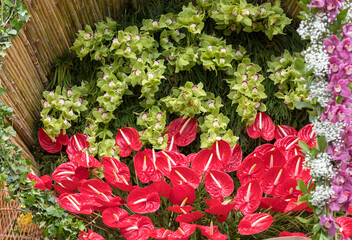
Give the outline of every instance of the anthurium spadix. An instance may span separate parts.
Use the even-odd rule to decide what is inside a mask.
[[[127,165],[121,162],[114,158],[108,157],[103,157],[102,160],[103,166],[105,171],[104,172],[104,176],[106,181],[111,185],[124,191],[131,191],[132,187],[130,183],[129,184],[130,176],[130,171]]]
[[[112,194],[112,190],[109,184],[102,181],[98,179],[91,179],[83,182],[79,189],[80,191],[80,193],[82,193],[93,196],[100,195],[106,199],[108,202],[108,196],[111,196]]]
[[[97,159],[92,156],[88,154],[88,152],[83,153],[83,152],[75,155],[71,160],[75,162],[80,166],[88,168],[100,168],[102,165]]]
[[[265,169],[265,171],[267,171],[271,168],[276,167],[284,167],[286,163],[286,161],[285,157],[281,152],[280,150],[276,149],[272,150],[267,152],[263,155],[261,157],[263,161]]]
[[[297,136],[293,136],[289,135],[285,137],[278,140],[274,143],[275,148],[276,147],[284,154],[292,148],[294,148],[299,147],[298,142],[301,139]]]
[[[171,170],[173,167],[179,166],[183,166],[188,167],[189,164],[185,156],[179,152],[171,151],[165,150],[167,151],[162,150],[164,151],[157,152],[156,155],[156,165],[159,170],[165,175],[169,178]]]
[[[194,158],[192,164],[192,168],[196,173],[201,174],[206,174],[211,170],[220,170],[222,167],[221,163],[214,152],[212,150],[208,149],[204,149],[197,153],[197,154]]]
[[[232,151],[231,147],[229,143],[223,140],[219,140],[219,141],[214,142],[210,149],[216,156],[217,158],[221,163],[223,167],[227,166],[231,158],[232,152]]]
[[[234,190],[234,184],[232,178],[227,174],[223,172],[214,170],[211,170],[206,176],[204,180],[205,186],[206,191],[209,193],[212,198],[222,199],[222,197],[227,197],[231,195]]]
[[[189,145],[196,137],[196,136],[198,125],[196,118],[179,118],[177,119],[172,121],[167,128],[167,130],[164,134],[168,134],[168,138],[171,142],[170,146],[173,146],[173,143],[178,146],[182,146],[181,147]]]
[[[155,212],[159,209],[160,205],[160,198],[158,192],[153,188],[149,186],[149,187],[142,188],[138,188],[131,191],[127,198],[127,204],[132,211],[142,214]]]
[[[264,140],[269,141],[270,141],[274,139],[275,131],[275,127],[272,121],[268,115],[264,113],[260,112],[259,111],[256,116],[254,124],[250,126],[247,126],[247,132],[250,137],[255,139],[260,137],[261,135]]]
[[[137,175],[139,179],[142,183],[147,183],[151,181],[160,181],[164,176],[164,174],[157,168],[156,161],[156,156],[155,151],[153,154],[153,150],[147,149],[143,150],[145,151],[140,151],[135,155],[134,160],[134,165]]]
[[[89,146],[89,142],[87,140],[87,136],[83,134],[76,133],[76,134],[72,136],[69,140],[66,150],[70,160],[77,154],[80,153],[82,153],[84,149],[85,149]]]
[[[238,226],[238,232],[242,235],[250,235],[258,233],[263,231],[269,228],[274,220],[271,215],[270,215],[266,213],[252,213],[254,214],[247,215],[243,218],[241,220]]]
[[[93,213],[94,209],[93,208],[94,202],[94,198],[88,195],[79,193],[72,193],[74,194],[67,193],[63,193],[65,194],[61,194],[59,198],[58,203],[60,203],[60,206],[70,212],[78,214],[89,214]]]
[[[195,189],[198,187],[201,181],[201,175],[197,174],[196,172],[189,168],[180,166],[181,167],[176,167],[172,168],[170,175],[171,184],[175,187],[175,186],[180,185],[186,184],[190,186]]]
[[[259,182],[254,180],[243,185],[237,190],[237,194],[236,196],[233,200],[234,207],[237,211],[239,210],[243,213],[241,214],[247,215],[252,213],[256,211],[259,206],[262,196],[262,190],[260,185]]]
[[[102,216],[104,224],[108,226],[109,227],[116,228],[123,227],[124,225],[122,220],[128,217],[128,212],[118,207],[110,207],[112,208],[108,208],[103,211]]]
[[[56,153],[61,151],[63,145],[67,145],[68,141],[68,136],[67,134],[63,134],[61,130],[60,133],[60,134],[57,138],[56,136],[54,141],[48,136],[43,128],[40,128],[38,132],[38,140],[41,147],[46,151],[50,153]]]
[[[277,189],[281,183],[285,181],[288,177],[287,169],[279,167],[274,167],[270,169],[269,169],[267,173],[265,174],[261,183],[262,188],[264,193],[276,197],[280,197],[275,194],[276,193],[278,192]]]
[[[181,226],[170,235],[169,239],[182,239],[180,240],[186,239],[184,240],[189,239],[190,236],[195,232],[197,225],[193,224],[190,224],[181,222],[180,225]]]
[[[116,144],[119,148],[120,149],[119,156],[123,157],[127,157],[131,154],[132,150],[138,151],[140,150],[142,146],[142,142],[140,142],[139,137],[140,139],[139,133],[136,129],[129,127],[124,127],[126,128],[119,129],[116,136],[115,140]]]

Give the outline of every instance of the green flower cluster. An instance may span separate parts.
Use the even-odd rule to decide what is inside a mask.
[[[206,9],[209,17],[213,19],[218,24],[217,29],[224,30],[224,35],[229,35],[233,32],[238,32],[242,30],[246,32],[256,32],[261,31],[265,33],[270,40],[275,36],[273,35],[282,34],[285,26],[291,23],[291,19],[287,18],[282,8],[280,8],[280,2],[276,0],[273,5],[269,2],[258,5],[251,4],[244,0],[215,0],[217,1],[209,0],[198,0],[198,4]]]
[[[41,120],[44,125],[46,133],[53,139],[60,134],[61,129],[65,135],[66,129],[71,128],[71,121],[77,121],[81,113],[87,110],[88,101],[82,97],[87,96],[88,92],[88,89],[83,81],[81,87],[73,86],[72,88],[68,89],[57,86],[55,91],[44,91],[43,94],[44,100],[42,100],[42,104],[43,108],[41,112]]]
[[[269,77],[274,83],[278,88],[278,92],[275,93],[275,96],[280,99],[283,99],[288,108],[292,110],[297,106],[297,104],[303,101],[306,101],[308,97],[308,92],[306,86],[307,79],[302,74],[306,68],[306,64],[303,62],[302,57],[299,53],[294,53],[292,57],[286,49],[284,53],[281,57],[276,57],[272,56],[271,61],[267,63],[269,68],[268,72],[273,72]]]
[[[230,86],[230,92],[228,96],[232,101],[234,103],[238,104],[237,109],[238,114],[242,117],[242,121],[246,121],[247,125],[253,124],[258,110],[262,112],[266,111],[266,107],[261,100],[267,97],[264,91],[264,87],[262,84],[264,77],[257,72],[261,72],[261,67],[255,64],[253,64],[249,58],[245,57],[237,67],[237,71],[233,73],[234,78],[226,79]]]

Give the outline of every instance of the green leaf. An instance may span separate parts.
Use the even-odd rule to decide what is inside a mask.
[[[300,110],[304,108],[306,108],[313,109],[313,105],[311,103],[303,101],[295,103],[295,107]]]
[[[307,223],[311,222],[311,220],[313,219],[309,218],[308,219],[297,216],[296,219],[297,219],[301,222],[306,224]]]
[[[321,152],[325,152],[327,146],[327,142],[324,136],[319,136],[317,140],[319,148],[319,149]]]
[[[298,143],[299,145],[306,154],[310,152],[310,148],[309,148],[308,144],[302,141],[299,141]]]
[[[303,180],[301,179],[297,181],[298,187],[297,185],[297,189],[302,191],[303,193],[307,193],[307,188]]]
[[[4,88],[0,87],[0,96],[6,93],[6,90]]]

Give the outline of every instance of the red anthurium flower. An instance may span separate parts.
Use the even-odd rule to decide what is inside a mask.
[[[142,142],[139,141],[140,135],[139,137],[139,133],[136,129],[129,127],[124,127],[126,128],[119,129],[116,136],[115,140],[116,144],[119,148],[120,149],[119,156],[123,157],[127,157],[131,154],[132,150],[138,151],[140,150],[142,146]]]
[[[210,149],[216,155],[217,159],[221,162],[222,166],[227,166],[230,160],[232,155],[232,151],[231,147],[229,143],[223,140],[220,140],[213,143]]]
[[[177,213],[181,213],[185,214],[191,212],[189,211],[195,210],[193,209],[195,208],[190,205],[182,206],[182,203],[180,207],[180,205],[176,205],[168,207],[167,210],[173,212]]]
[[[87,140],[87,136],[83,134],[76,133],[76,134],[72,136],[69,140],[68,145],[66,149],[66,151],[68,155],[70,160],[77,154],[80,153],[82,153],[82,149],[83,150],[89,146],[89,142]]]
[[[176,167],[172,168],[170,175],[171,184],[175,187],[175,186],[180,185],[186,184],[190,186],[195,189],[198,187],[201,181],[201,176],[196,173],[196,172],[189,168],[180,166],[181,167]]]
[[[169,238],[173,232],[173,231],[167,229],[161,228],[157,229],[154,229],[152,233],[151,232],[151,237],[158,240],[165,240],[169,239]]]
[[[285,202],[286,200],[288,204],[285,209],[284,212],[296,211],[300,211],[304,209],[306,209],[308,212],[308,206],[306,202],[299,202],[298,198],[294,198],[290,199],[285,199]]]
[[[172,190],[170,193],[169,199],[172,204],[180,204],[184,202],[184,201],[189,204],[191,204],[195,201],[196,197],[195,190],[194,188],[187,184],[184,184],[180,185],[176,185]]]
[[[60,165],[56,168],[52,174],[52,178],[55,182],[60,183],[64,180],[68,180],[74,182],[80,182],[89,178],[89,173],[87,169],[83,167],[79,167],[75,162],[67,162]]]
[[[300,139],[300,141],[307,143],[310,148],[314,147],[316,144],[316,138],[315,140],[316,135],[313,131],[313,125],[311,124],[309,124],[304,127],[298,132],[298,136]]]
[[[108,208],[103,211],[102,216],[104,224],[108,226],[109,227],[116,228],[123,227],[122,220],[128,217],[128,212],[118,207],[110,207],[112,208]]]
[[[36,185],[35,183],[34,188],[37,188],[42,190],[46,190],[46,189],[50,190],[52,187],[52,181],[49,175],[45,175],[41,177],[40,178],[35,175],[31,173],[28,173],[28,177],[30,180],[34,180],[36,181]]]
[[[94,202],[94,198],[86,194],[81,194],[75,193],[73,194],[65,193],[61,195],[60,195],[58,203],[60,203],[60,206],[70,212],[78,214],[89,214],[93,213],[94,209],[93,208]]]
[[[127,200],[127,204],[130,208],[133,211],[141,214],[150,213],[154,212],[158,210],[160,206],[160,198],[158,192],[153,189],[155,188],[150,187],[146,187],[144,188],[140,188],[132,190],[130,194],[128,195]]]
[[[251,181],[242,186],[237,190],[237,194],[235,198],[233,200],[234,207],[236,210],[240,210],[244,215],[247,215],[253,213],[259,206],[262,196],[262,190],[260,184],[256,181]]]
[[[83,231],[82,230],[78,236],[79,239],[84,240],[105,240],[105,238],[89,229],[87,234]]]
[[[129,217],[124,219],[123,222],[126,221],[129,223],[128,225],[120,228],[120,231],[123,236],[128,240],[147,240],[150,236],[152,233],[154,229],[152,222],[148,217],[135,214],[136,215],[132,215]]]
[[[38,139],[39,143],[44,150],[50,153],[56,153],[61,151],[62,149],[62,145],[67,145],[68,139],[68,135],[66,134],[64,135],[61,130],[60,133],[60,135],[54,139],[56,140],[54,141],[48,136],[43,128],[40,128],[38,134]]]
[[[275,194],[278,192],[277,189],[281,183],[285,181],[288,177],[288,174],[286,169],[278,167],[274,167],[270,169],[269,169],[267,173],[265,174],[261,183],[262,188],[264,193],[276,197],[280,197]]]
[[[252,157],[250,158],[246,158],[239,167],[237,171],[237,175],[242,185],[246,183],[254,180],[261,181],[265,173],[264,165],[261,158],[257,157]]]
[[[197,153],[192,163],[192,168],[196,173],[201,174],[205,174],[209,172],[211,170],[220,170],[222,167],[221,163],[214,152],[209,149],[204,149]]]
[[[193,224],[190,224],[181,222],[180,225],[180,227],[171,234],[169,238],[171,240],[186,240],[193,234],[196,229],[197,225]]]
[[[238,227],[238,232],[242,235],[250,235],[258,233],[268,229],[274,220],[271,215],[270,215],[266,213],[256,213],[248,215],[247,215],[242,219],[241,220]]]
[[[154,188],[159,194],[160,197],[163,196],[167,198],[169,198],[170,192],[172,191],[172,187],[167,183],[166,184],[165,180],[163,180],[159,182],[155,182],[150,185],[150,187]]]
[[[257,153],[262,155],[269,151],[271,151],[275,149],[276,147],[272,144],[270,144],[266,143],[268,144],[263,144],[259,146],[254,149],[253,153]]]
[[[63,193],[72,193],[78,190],[84,180],[78,181],[74,181],[71,179],[63,179],[58,185],[54,185],[54,188],[56,192],[60,195]]]
[[[281,197],[285,199],[296,198],[301,194],[302,194],[302,191],[296,189],[297,185],[297,181],[296,179],[288,178],[289,179],[285,179],[284,182],[279,185],[278,188],[276,188],[272,195],[276,197]]]
[[[257,113],[255,121],[253,125],[249,126],[247,126],[247,132],[250,137],[255,139],[261,136],[267,141],[270,141],[274,139],[275,126],[270,118],[267,114],[260,112],[258,113]]]
[[[134,160],[134,165],[137,175],[139,179],[142,183],[147,183],[151,181],[160,181],[163,177],[163,175],[161,171],[157,168],[156,164],[156,160],[155,151],[153,154],[153,151],[149,149],[145,149],[144,151],[141,151],[136,154]]]
[[[73,158],[70,158],[80,166],[88,168],[99,168],[103,165],[97,159],[90,155],[86,152],[87,153],[80,153],[76,154]]]
[[[130,183],[129,184],[130,176],[130,172],[128,166],[114,158],[108,157],[103,157],[102,160],[103,166],[105,171],[104,174],[105,180],[111,185],[124,191],[131,191],[132,187]]]
[[[214,215],[218,215],[219,216],[218,219],[219,222],[223,222],[226,221],[229,213],[230,212],[234,209],[234,204],[230,204],[231,200],[230,199],[226,200],[223,202],[221,202],[217,199],[204,199],[206,203],[209,208],[204,211],[206,212]]]
[[[271,168],[275,166],[276,167],[284,167],[286,163],[286,161],[285,157],[281,152],[280,150],[276,149],[272,150],[267,152],[261,157],[263,161],[265,169],[265,171],[267,171]]]
[[[168,134],[168,139],[175,142],[174,143],[178,146],[186,146],[188,145],[195,139],[197,131],[198,126],[196,118],[178,118],[170,123],[165,134]],[[172,140],[172,137],[174,137],[174,140]]]
[[[294,232],[295,233],[290,233],[286,231],[283,231],[283,233],[282,231],[278,237],[285,237],[296,236],[308,238],[307,236],[302,233]]]
[[[260,206],[261,208],[266,209],[270,209],[271,211],[278,212],[285,212],[285,210],[288,204],[288,202],[280,198],[274,198],[264,197],[261,199]]]
[[[125,202],[121,197],[117,196],[113,197],[108,195],[106,199],[105,196],[101,195],[97,195],[99,196],[95,196],[95,199],[96,203],[102,205],[102,209],[105,209],[107,207],[117,207],[122,206]]]
[[[185,156],[182,154],[177,152],[171,151],[161,151],[157,153],[156,158],[156,165],[159,170],[164,174],[169,177],[172,167],[179,166],[181,166],[188,167],[189,163]]]
[[[336,222],[340,227],[339,231],[343,236],[345,238],[351,237],[352,235],[352,218],[350,217],[337,217],[335,220]]]
[[[242,151],[239,144],[236,144],[232,151],[231,156],[229,163],[225,166],[223,166],[222,171],[229,172],[231,172],[236,171],[242,162]]]
[[[297,180],[300,179],[304,179],[308,177],[306,176],[309,175],[309,170],[305,170],[303,169],[304,157],[300,156],[301,155],[297,155],[288,160],[288,161],[285,167],[290,177]],[[308,181],[310,178],[309,176],[308,179],[309,177]]]
[[[299,147],[298,142],[300,139],[300,138],[296,136],[292,136],[291,135],[287,136],[278,140],[274,143],[275,146],[285,154],[290,148],[295,147]]]
[[[186,160],[187,162],[192,164],[193,161],[196,155],[196,153],[192,153],[186,156]]]
[[[299,155],[300,156],[304,156],[304,154],[299,146],[295,146],[290,148],[289,149],[286,153],[286,159],[288,160],[295,156]]]
[[[280,139],[289,135],[297,136],[298,134],[297,130],[294,128],[289,126],[283,125],[276,125],[275,128],[275,138],[276,140]]]
[[[170,136],[169,138],[168,136],[167,149],[169,151],[179,152],[178,151],[178,150],[177,146],[175,142],[175,136]]]
[[[234,190],[234,184],[232,179],[229,175],[225,173],[220,171],[212,170],[206,176],[204,180],[205,184],[205,188],[212,198],[216,198],[227,197],[231,195]]]
[[[198,225],[198,227],[201,231],[202,235],[206,237],[207,239],[214,240],[224,240],[228,238],[228,236],[220,233],[217,226],[213,226],[213,222],[211,222],[210,226],[208,226]]]
[[[190,223],[199,219],[200,218],[201,218],[205,215],[198,211],[195,212],[182,214],[177,216],[175,220],[177,222]]]

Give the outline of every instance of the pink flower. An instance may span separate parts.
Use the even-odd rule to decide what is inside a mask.
[[[325,3],[325,0],[312,0],[312,4],[308,4],[307,7],[311,7],[320,8],[324,7]]]
[[[352,24],[348,25],[343,26],[343,34],[345,38],[352,38]]]
[[[338,49],[339,54],[344,60],[344,62],[351,62],[352,48],[352,39],[348,38],[345,38],[337,47],[337,51]]]
[[[336,55],[336,49],[340,42],[339,41],[338,37],[335,35],[331,35],[330,40],[326,39],[324,39],[323,43],[327,52],[330,56]]]

